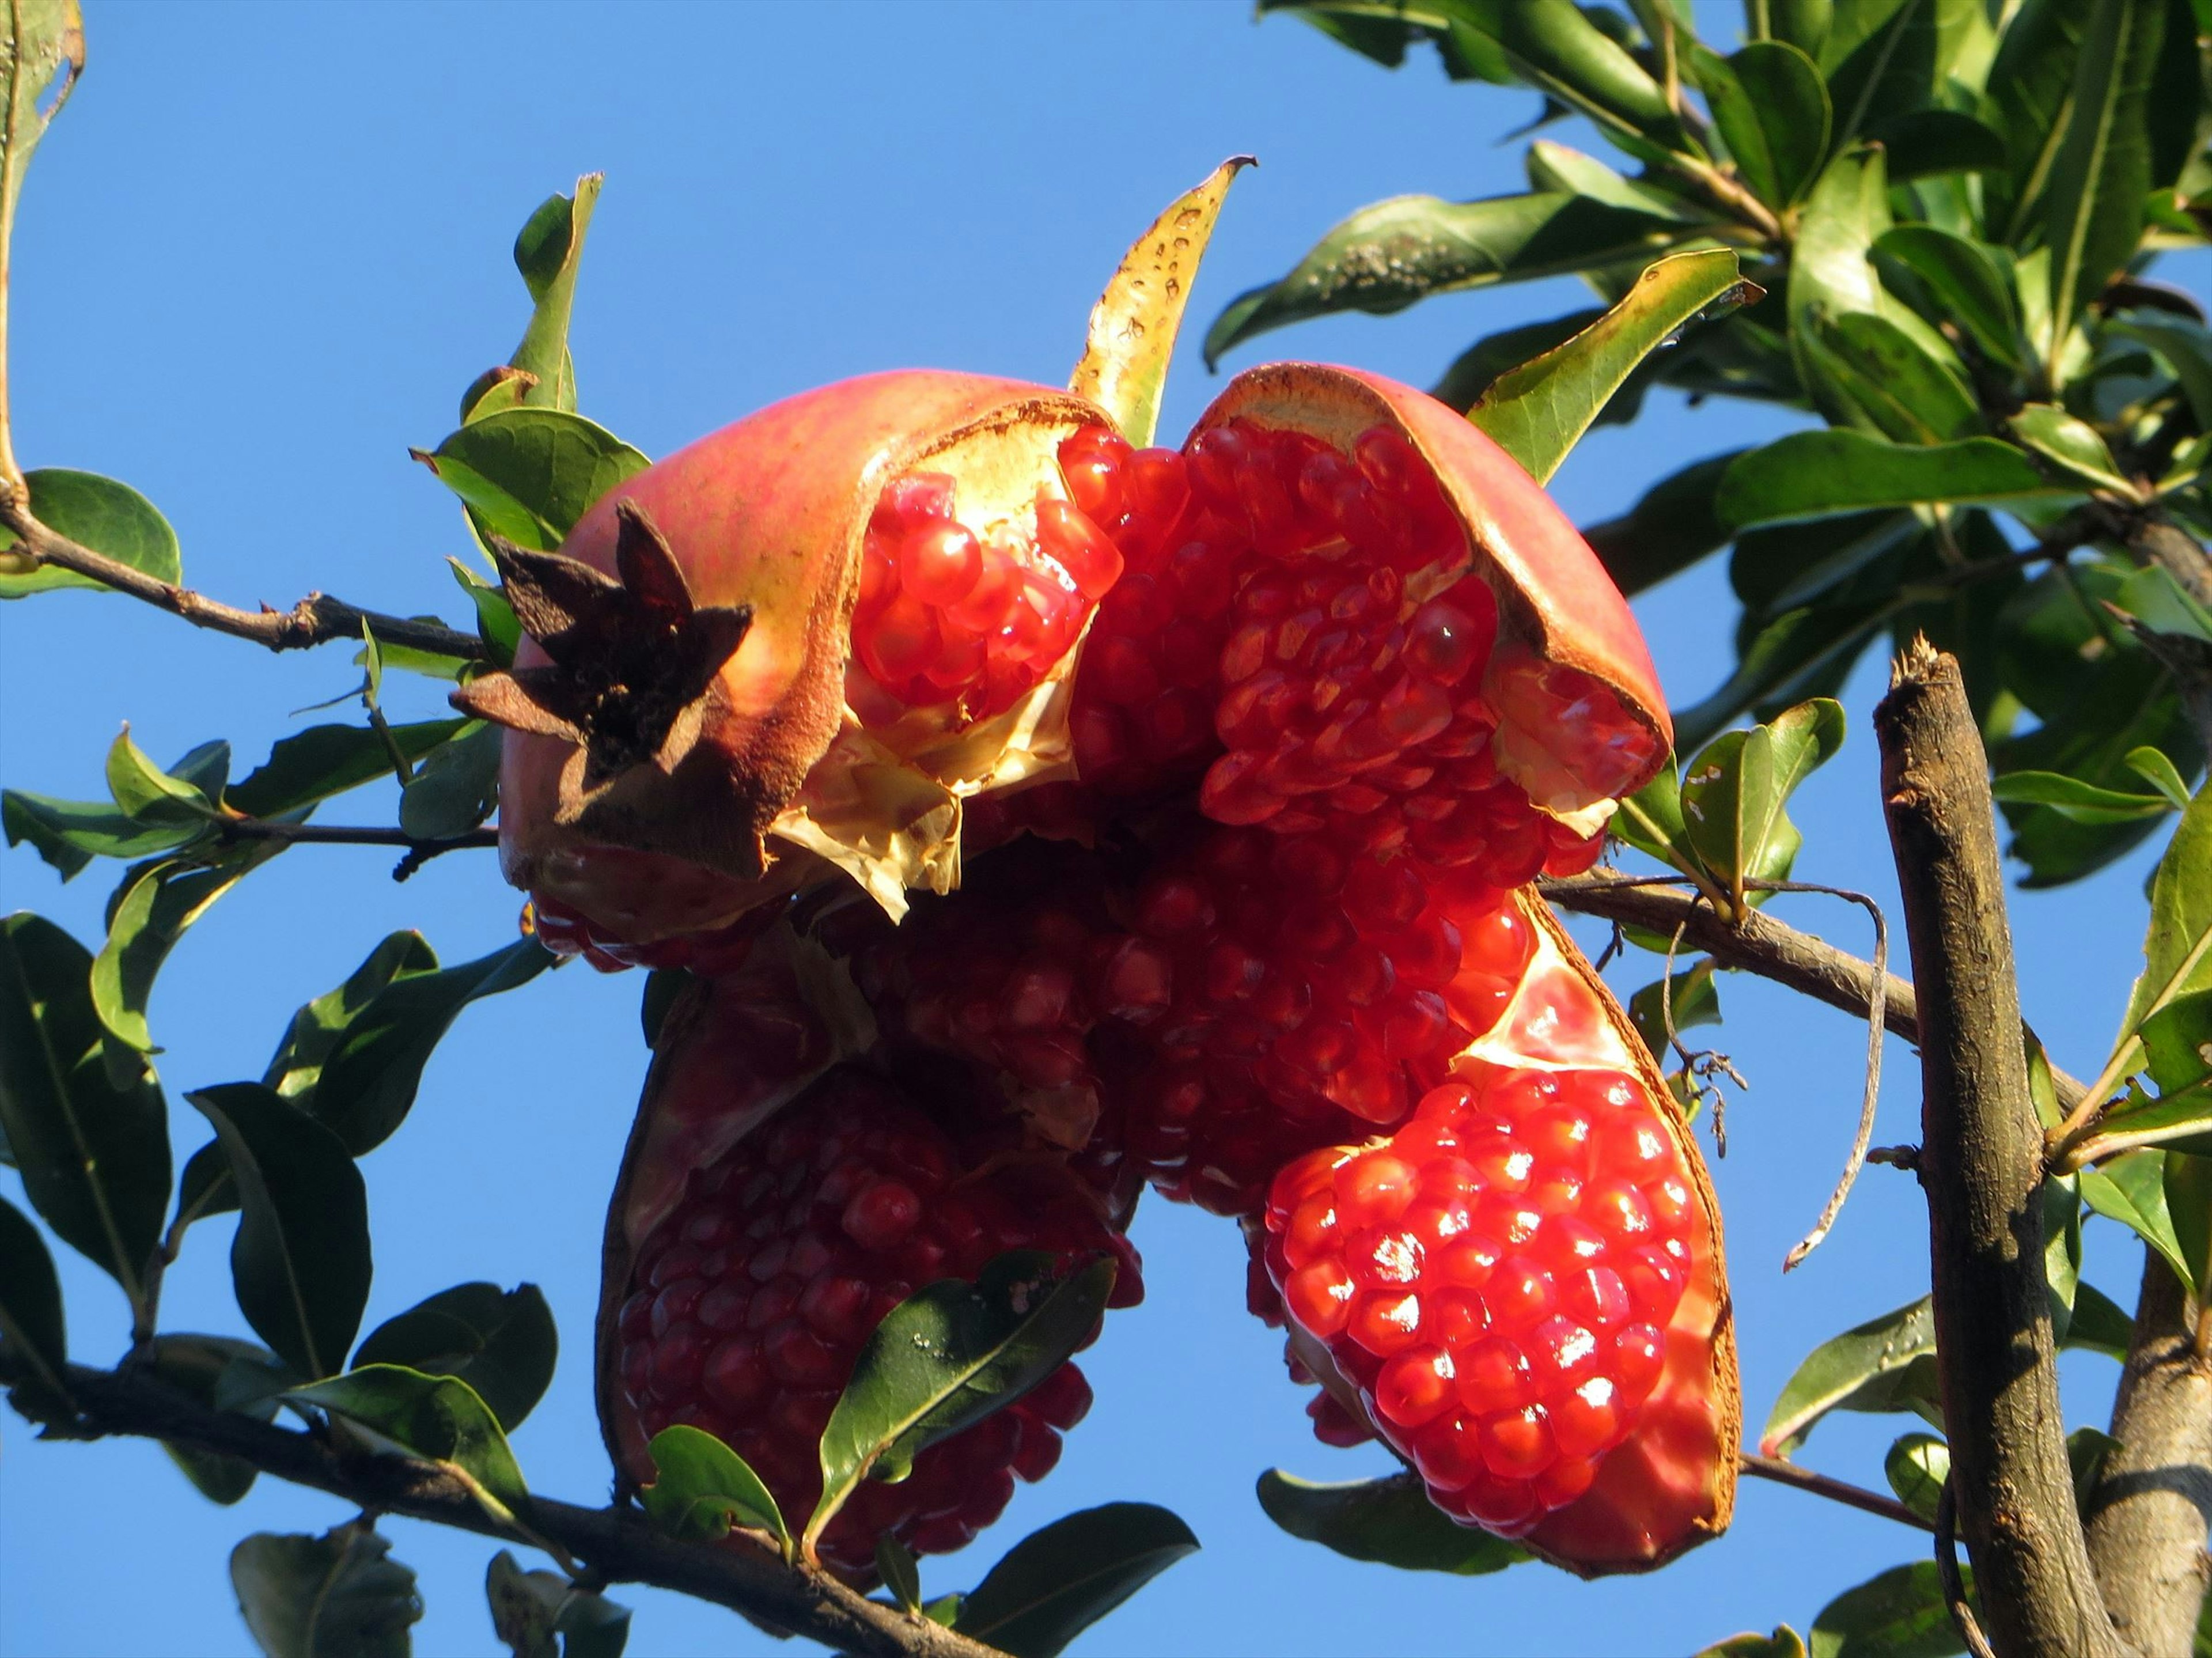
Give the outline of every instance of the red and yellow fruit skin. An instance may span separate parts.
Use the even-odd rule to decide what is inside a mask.
[[[917,369],[860,377],[786,399],[701,440],[610,491],[576,524],[560,551],[613,575],[617,503],[634,501],[667,540],[699,605],[750,604],[752,628],[709,688],[695,744],[671,771],[635,765],[593,790],[584,787],[581,750],[556,738],[507,732],[501,777],[501,857],[507,880],[574,907],[628,943],[709,928],[826,872],[827,865],[786,842],[771,849],[764,838],[836,739],[846,720],[843,686],[861,543],[878,493],[899,473],[962,441],[1032,453],[1032,474],[1048,475],[1057,439],[1079,425],[1107,423],[1094,404],[1055,389],[976,375]],[[526,637],[516,665],[541,666],[545,655]]]
[[[1742,1416],[1731,1302],[1727,1287],[1718,1204],[1698,1147],[1638,1034],[1547,907],[1525,889],[1518,900],[1543,940],[1506,1017],[1461,1057],[1466,1070],[1489,1065],[1562,1070],[1591,1067],[1629,1072],[1656,1104],[1692,1187],[1690,1281],[1664,1333],[1664,1366],[1627,1440],[1604,1456],[1590,1490],[1516,1540],[1553,1564],[1586,1577],[1652,1570],[1725,1529],[1732,1514]],[[1291,1353],[1359,1421],[1370,1419],[1359,1390],[1337,1366],[1327,1346],[1300,1330],[1294,1319],[1289,1322]]]

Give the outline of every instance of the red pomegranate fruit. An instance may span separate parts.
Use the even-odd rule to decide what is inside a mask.
[[[796,981],[771,963],[687,992],[670,1012],[609,1227],[599,1336],[601,1418],[618,1467],[633,1484],[654,1478],[647,1442],[670,1424],[694,1424],[732,1446],[759,1474],[794,1527],[804,1523],[821,1493],[817,1442],[867,1338],[891,1309],[918,1288],[946,1278],[974,1280],[994,1259],[1013,1250],[1042,1250],[1071,1266],[1104,1254],[1117,1265],[1111,1306],[1133,1305],[1143,1295],[1139,1262],[1099,1199],[1054,1158],[1007,1149],[995,1107],[945,1092],[903,1088],[862,1061],[832,1062],[826,1020],[801,1006]],[[985,1420],[921,1452],[904,1481],[866,1483],[817,1540],[822,1562],[855,1582],[872,1576],[876,1539],[893,1535],[918,1554],[957,1550],[1004,1509],[1016,1479],[1039,1479],[1058,1460],[1060,1435],[1088,1409],[1089,1388],[1072,1363]]]

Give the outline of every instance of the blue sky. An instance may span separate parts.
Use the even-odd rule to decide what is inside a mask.
[[[313,587],[397,613],[460,610],[441,560],[466,548],[453,501],[405,453],[445,434],[460,389],[513,346],[526,311],[507,250],[527,211],[584,170],[605,171],[572,336],[586,412],[653,455],[793,391],[869,369],[921,363],[1064,380],[1099,285],[1151,215],[1227,154],[1250,151],[1197,290],[1200,322],[1243,287],[1279,273],[1346,210],[1406,191],[1465,197],[1519,189],[1518,147],[1498,140],[1533,113],[1533,96],[1449,86],[1427,60],[1391,76],[1285,20],[1255,25],[1240,0],[1012,5],[185,5],[88,0],[91,69],[34,166],[17,234],[13,398],[21,461],[105,471],[143,489],[179,528],[189,581],[228,601],[288,603]],[[1586,1586],[1540,1565],[1467,1581],[1361,1567],[1276,1533],[1251,1497],[1263,1467],[1350,1479],[1383,1464],[1314,1442],[1271,1334],[1243,1314],[1242,1248],[1227,1225],[1153,1201],[1138,1220],[1150,1295],[1084,1359],[1099,1400],[1056,1473],[965,1555],[924,1564],[928,1593],[965,1587],[1026,1531],[1076,1507],[1137,1497],[1176,1508],[1206,1546],[1079,1644],[1078,1653],[1680,1654],[1737,1631],[1808,1622],[1833,1592],[1920,1552],[1915,1533],[1753,1482],[1730,1534],[1654,1578]],[[606,1488],[586,1369],[601,1215],[643,1068],[634,975],[604,980],[575,968],[469,1011],[433,1065],[407,1128],[364,1162],[380,1250],[369,1324],[457,1281],[538,1282],[551,1298],[569,1360],[515,1448],[538,1490],[591,1502]],[[1864,1035],[1844,1017],[1728,975],[1722,1043],[1749,1077],[1719,1165],[1753,1423],[1809,1345],[1925,1289],[1924,1214],[1908,1176],[1871,1169],[1828,1244],[1785,1281],[1778,1261],[1820,1208],[1850,1138]],[[264,1482],[235,1509],[205,1503],[148,1442],[45,1445],[0,1417],[0,1654],[249,1654],[224,1560],[249,1530],[321,1530],[349,1516],[333,1499]],[[295,1005],[337,982],[387,930],[418,926],[449,962],[510,939],[518,902],[484,857],[451,856],[395,887],[383,853],[334,847],[291,852],[229,896],[173,957],[151,1005],[180,1161],[206,1135],[183,1090],[258,1072]],[[246,763],[355,677],[342,651],[274,658],[116,598],[71,592],[0,612],[0,774],[11,786],[85,797],[121,721],[157,759],[225,736]],[[2097,1070],[2139,960],[2145,851],[2081,889],[2020,896],[2014,914],[2027,1013],[2067,1069]],[[1588,302],[1559,282],[1271,335],[1231,367],[1288,354],[1349,361],[1424,384],[1474,337]],[[1582,523],[1612,515],[1677,465],[1783,429],[1778,418],[1658,397],[1642,423],[1595,434],[1557,477],[1554,492]],[[1865,715],[1879,681],[1870,663],[1850,689],[1850,743],[1801,795],[1802,878],[1893,895]],[[489,1542],[392,1521],[394,1551],[422,1574],[423,1655],[495,1653],[481,1588]],[[1718,681],[1735,606],[1711,567],[1638,604],[1678,707]],[[641,1655],[778,1650],[722,1610],[626,1588]],[[244,1333],[228,1284],[226,1224],[198,1228],[166,1295],[169,1327]],[[35,908],[94,940],[112,870],[64,886],[23,847],[0,855],[0,908]],[[126,1330],[112,1285],[73,1258],[62,1262],[76,1356],[110,1363]],[[1867,1484],[1899,1421],[1844,1417],[1820,1429],[1805,1460]],[[1913,1056],[1893,1042],[1878,1140],[1917,1137]],[[2088,1276],[2130,1303],[2140,1251],[2097,1222]],[[2070,1421],[2100,1420],[2117,1371],[2094,1357],[2064,1369]],[[1180,433],[1216,387],[1190,349],[1170,388],[1162,431]],[[1864,920],[1845,905],[1797,898],[1789,917],[1863,951]],[[325,817],[388,823],[393,802],[365,791]],[[436,712],[437,688],[393,688],[396,713]],[[1613,974],[1624,993],[1656,974],[1638,957]],[[1709,7],[1711,39],[1734,39],[1734,9]]]

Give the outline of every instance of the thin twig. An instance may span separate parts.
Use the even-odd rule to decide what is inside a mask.
[[[1786,1272],[1801,1264],[1824,1239],[1834,1224],[1863,1165],[1871,1140],[1879,1096],[1884,1041],[1888,953],[1886,919],[1879,905],[1868,894],[1790,881],[1753,883],[1759,890],[1778,892],[1816,892],[1851,901],[1867,910],[1875,927],[1875,952],[1871,966],[1868,1045],[1859,1120],[1846,1167],[1811,1231],[1786,1254],[1782,1269]]]
[[[319,592],[308,594],[288,610],[246,610],[215,601],[188,588],[163,581],[64,537],[36,519],[22,489],[0,479],[0,524],[18,537],[15,551],[27,553],[40,563],[68,570],[202,627],[279,651],[340,642],[359,642],[366,622],[382,644],[471,660],[483,657],[484,649],[477,636],[441,624],[371,612]]]
[[[641,1582],[720,1605],[845,1653],[872,1658],[1000,1658],[995,1649],[931,1622],[874,1602],[821,1571],[719,1544],[680,1542],[657,1532],[634,1509],[590,1509],[533,1495],[528,1501],[525,1522],[538,1538],[556,1544],[610,1582]],[[142,1368],[116,1372],[70,1364],[64,1379],[82,1419],[59,1430],[74,1436],[135,1436],[238,1458],[275,1477],[331,1493],[354,1505],[527,1544],[491,1515],[451,1469],[404,1455],[352,1454],[315,1436],[203,1405]],[[14,1351],[0,1353],[0,1383],[22,1381],[28,1369]]]
[[[1787,1460],[1742,1452],[1738,1458],[1741,1473],[1781,1484],[1926,1532],[1932,1529],[1928,1521],[1896,1499],[1803,1467]]]
[[[289,842],[395,847],[433,855],[453,850],[494,847],[499,843],[497,829],[484,827],[447,837],[419,837],[397,828],[295,823],[258,818],[227,819],[217,826],[222,836],[244,840],[276,840]]]
[[[1971,1658],[1996,1658],[1978,1625],[1967,1595],[1958,1556],[1955,1527],[1955,1491],[1948,1477],[1938,1498],[1935,1530],[1936,1540],[1935,1556],[1948,1609]]]

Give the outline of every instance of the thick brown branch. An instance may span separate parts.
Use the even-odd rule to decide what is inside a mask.
[[[326,594],[312,592],[288,610],[245,610],[209,598],[188,588],[163,581],[64,537],[37,519],[23,496],[0,479],[0,524],[16,536],[15,552],[27,552],[41,564],[68,570],[163,610],[194,624],[279,651],[362,639],[365,623],[381,643],[467,659],[483,656],[483,647],[476,636],[440,624],[368,611]]]
[[[2112,1447],[2085,1509],[2089,1551],[2112,1621],[2122,1639],[2145,1658],[2188,1658],[2206,1591],[2208,1517],[2212,1519],[2212,1369],[2197,1351],[2193,1339],[2200,1310],[2168,1264],[2148,1251],[2135,1328],[2112,1420]]]
[[[1741,924],[1730,923],[1696,896],[1668,887],[1625,884],[1617,878],[1591,875],[1539,882],[1540,895],[1561,908],[1663,933],[1682,926],[1684,942],[1730,966],[1754,973],[1863,1019],[1871,1007],[1875,972],[1870,964],[1759,911],[1748,911]],[[1885,1025],[1893,1034],[1916,1043],[1921,1039],[1917,994],[1911,982],[1891,974],[1885,978]],[[2063,1108],[2070,1109],[2086,1096],[2085,1084],[2054,1069],[2053,1078]]]
[[[1923,1130],[1919,1173],[1929,1208],[1932,1287],[1941,1392],[1949,1437],[1960,1531],[1969,1546],[1992,1647],[2008,1658],[2120,1658],[2123,1650],[2103,1606],[2076,1509],[2059,1404],[2044,1262],[2042,1131],[2032,1104],[1984,752],[1955,661],[1917,640],[1901,659],[1874,720],[1882,753],[1882,791],[1918,987]]]
[[[608,1582],[642,1582],[713,1602],[821,1643],[836,1651],[878,1658],[1000,1658],[994,1649],[867,1599],[823,1574],[733,1547],[675,1541],[653,1530],[635,1511],[584,1507],[534,1497],[526,1518],[532,1533],[560,1546]],[[113,1372],[71,1365],[65,1379],[88,1434],[147,1436],[236,1457],[275,1477],[331,1493],[354,1504],[514,1541],[452,1473],[434,1464],[397,1456],[343,1455],[312,1435],[210,1409],[144,1372]],[[14,1359],[0,1354],[0,1381],[20,1381]]]

